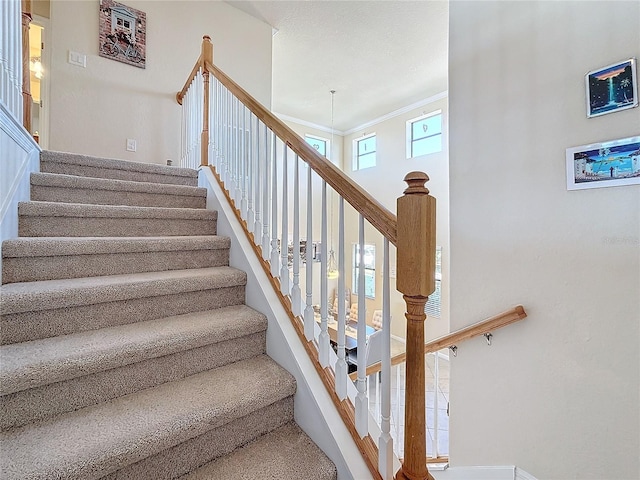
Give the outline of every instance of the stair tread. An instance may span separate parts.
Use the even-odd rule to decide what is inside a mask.
[[[258,356],[125,396],[114,400],[0,434],[3,463],[0,477],[7,479],[38,478],[98,478],[125,466],[157,453],[289,396],[295,394],[295,379],[266,355]]]
[[[295,423],[289,423],[263,436],[225,456],[219,458],[182,477],[181,480],[215,480],[223,478],[233,478],[239,480],[252,480],[256,479],[271,480],[295,479],[316,480],[335,479],[337,475],[335,467],[327,457]]]
[[[180,195],[189,196],[206,197],[207,191],[205,188],[180,185],[112,179],[98,178],[63,174],[43,173],[32,173],[30,179],[31,185],[54,187],[75,188],[116,191],[122,191],[142,193],[153,193],[165,195]]]
[[[151,237],[22,237],[10,240],[5,240],[2,245],[2,258],[10,258],[44,256],[129,253],[142,252],[224,249],[230,248],[230,239],[226,237],[213,235],[202,235],[198,236],[173,236]]]
[[[217,220],[217,211],[212,210],[189,208],[151,207],[111,205],[66,203],[58,202],[31,201],[18,203],[18,216],[37,216],[109,218],[159,218],[166,219],[171,218],[184,219]]]
[[[67,152],[49,151],[42,151],[40,160],[60,163],[64,163],[87,166],[104,169],[115,169],[172,176],[192,177],[197,178],[198,172],[192,169],[155,164],[108,158],[77,154]]]
[[[246,284],[246,273],[232,267],[220,266],[204,268],[136,273],[129,274],[61,279],[6,284],[0,287],[1,302],[0,315],[101,303],[211,289]]]
[[[9,345],[0,346],[0,358],[3,366],[0,372],[0,395],[4,395],[99,372],[170,354],[265,331],[267,326],[266,317],[245,305],[238,305],[214,310],[187,314],[129,324]]]

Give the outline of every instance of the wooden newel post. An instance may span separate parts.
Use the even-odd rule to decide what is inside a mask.
[[[207,166],[209,163],[208,157],[209,137],[209,110],[210,106],[209,89],[210,73],[206,65],[208,63],[213,64],[213,45],[209,36],[203,36],[201,55],[201,67],[204,81],[203,130],[201,134],[201,166]]]
[[[425,368],[424,353],[424,324],[426,317],[424,310],[429,295],[435,291],[435,268],[436,234],[435,225],[436,201],[424,184],[430,179],[424,172],[410,172],[405,177],[408,187],[397,201],[397,290],[401,292],[407,305],[405,425],[404,454],[403,464],[396,478],[400,480],[433,480],[426,465]]]

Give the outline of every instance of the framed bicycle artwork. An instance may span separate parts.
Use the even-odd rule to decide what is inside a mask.
[[[99,55],[103,57],[108,58],[141,68],[146,68],[146,13],[111,0],[100,0],[99,29]]]

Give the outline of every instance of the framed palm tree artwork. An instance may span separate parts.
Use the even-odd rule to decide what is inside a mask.
[[[636,60],[634,58],[610,65],[587,73],[585,77],[587,108],[587,117],[594,117],[627,109],[638,106],[638,96],[636,74]]]

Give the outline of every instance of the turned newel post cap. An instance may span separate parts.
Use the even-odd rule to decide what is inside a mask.
[[[418,171],[409,172],[404,178],[404,180],[409,186],[402,192],[406,195],[413,194],[429,194],[429,190],[426,188],[425,183],[430,180],[426,173]]]

